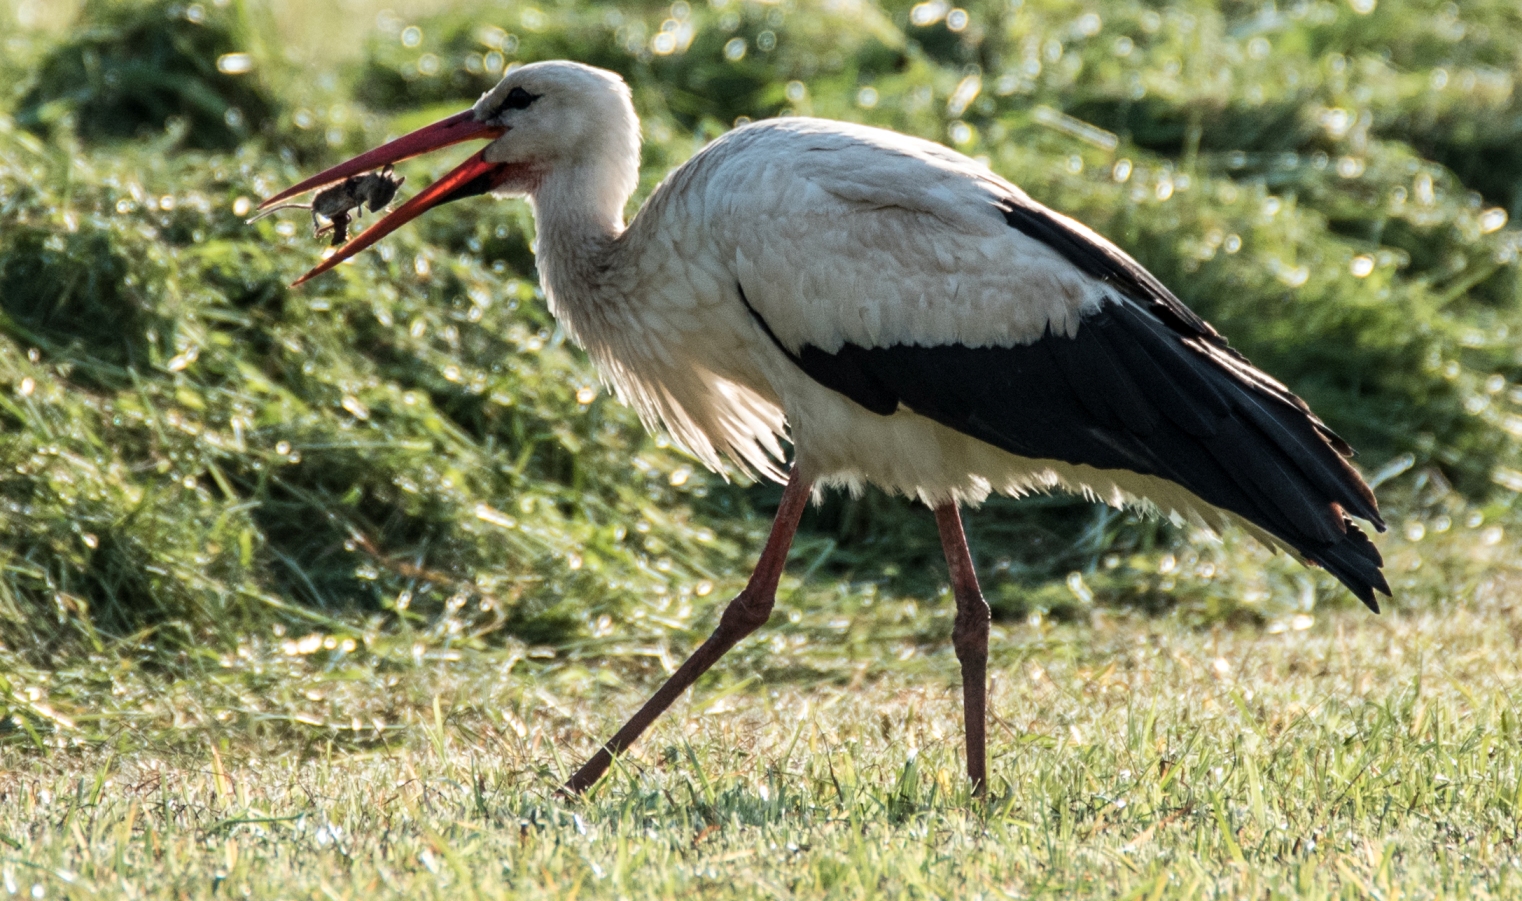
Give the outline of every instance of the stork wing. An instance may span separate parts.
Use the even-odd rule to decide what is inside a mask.
[[[996,176],[941,148],[866,130],[863,137],[837,131],[816,139],[822,151],[795,153],[790,161],[793,194],[736,254],[741,294],[759,325],[794,363],[817,382],[884,416],[902,407],[1016,455],[1170,479],[1206,502],[1241,517],[1331,572],[1375,611],[1375,590],[1389,594],[1378,552],[1348,513],[1384,528],[1372,493],[1344,457],[1352,452],[1286,387],[1258,370],[1127,254],[1083,226],[1044,207]],[[799,233],[818,245],[784,260],[769,258]],[[871,152],[852,153],[853,140],[863,140]]]

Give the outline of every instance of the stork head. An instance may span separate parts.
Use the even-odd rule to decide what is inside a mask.
[[[621,220],[622,208],[638,182],[639,126],[626,83],[615,73],[573,62],[549,61],[516,67],[470,108],[339,164],[264,201],[261,208],[384,166],[465,141],[483,138],[491,142],[455,169],[356,236],[295,283],[301,284],[370,246],[405,223],[444,203],[489,192],[501,195],[536,195],[547,184],[569,185],[592,214]]]
[[[477,120],[504,130],[482,153],[487,161],[503,165],[520,165],[541,177],[556,169],[576,169],[583,177],[603,181],[597,188],[619,197],[621,204],[633,192],[638,176],[639,126],[626,83],[613,72],[572,62],[554,61],[528,64],[512,71],[478,100],[471,111]],[[531,184],[514,188],[533,190]]]

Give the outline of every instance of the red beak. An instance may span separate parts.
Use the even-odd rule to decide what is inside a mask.
[[[374,244],[390,233],[433,207],[449,201],[488,192],[509,179],[518,167],[486,161],[481,151],[473,155],[449,173],[353,238],[292,285],[299,285],[328,270]],[[264,201],[259,208],[267,208],[297,195],[333,184],[348,178],[464,141],[499,137],[505,128],[478,122],[470,109],[413,132],[322,172]]]

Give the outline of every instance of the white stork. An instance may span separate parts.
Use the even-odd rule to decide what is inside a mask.
[[[867,484],[920,499],[935,512],[958,606],[952,641],[962,666],[968,771],[975,793],[985,792],[985,675],[989,618],[962,531],[959,505],[977,505],[993,492],[1071,491],[1115,505],[1145,504],[1208,526],[1239,525],[1270,545],[1325,568],[1376,612],[1375,590],[1389,595],[1379,552],[1350,517],[1384,528],[1371,490],[1344,458],[1352,453],[1287,387],[1254,367],[1130,256],[1087,227],[1040,204],[981,164],[935,143],[860,125],[805,118],[777,118],[734,129],[670,174],[626,227],[624,209],[637,181],[641,132],[628,87],[615,73],[559,60],[517,67],[469,109],[321,173],[266,201],[266,205],[463,140],[488,139],[485,148],[340,249],[300,281],[331,268],[435,205],[483,193],[527,197],[536,219],[538,267],[551,310],[621,398],[713,469],[725,463],[787,484],[757,569],[709,638],[633,718],[566,783],[570,793],[589,788],[658,715],[730,648],[767,621],[792,537],[810,495],[830,486],[858,491]],[[784,439],[794,446],[790,473],[784,477]]]

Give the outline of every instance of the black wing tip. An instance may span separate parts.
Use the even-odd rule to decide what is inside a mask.
[[[1358,586],[1348,585],[1358,599],[1373,613],[1377,615],[1382,612],[1381,606],[1375,592],[1384,594],[1387,598],[1394,598],[1388,585],[1381,573],[1377,581],[1365,586]]]
[[[1345,520],[1346,534],[1342,540],[1306,556],[1309,560],[1324,568],[1346,586],[1368,609],[1377,614],[1382,612],[1375,593],[1377,592],[1393,599],[1392,591],[1382,570],[1383,562],[1382,555],[1364,532],[1350,520]]]

